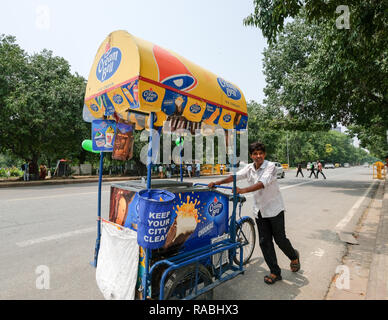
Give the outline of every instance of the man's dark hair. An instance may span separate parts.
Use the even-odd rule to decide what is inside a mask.
[[[249,154],[251,154],[256,151],[259,151],[266,152],[265,147],[265,145],[263,143],[259,142],[255,142],[249,145]]]

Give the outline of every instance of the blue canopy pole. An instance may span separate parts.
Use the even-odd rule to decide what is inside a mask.
[[[95,261],[91,262],[92,266],[97,267],[97,262],[100,245],[101,233],[101,189],[102,181],[103,163],[104,153],[100,151],[100,160],[99,173],[98,194],[98,209],[97,230],[97,236],[95,248],[94,260]]]
[[[182,156],[183,146],[181,143],[180,148],[180,182],[183,182],[183,161]]]
[[[231,226],[232,226],[230,234],[231,235],[231,239],[234,243],[235,239],[235,223],[236,219],[237,199],[237,195],[236,188],[237,188],[236,181],[237,183],[236,174],[237,169],[236,167],[237,163],[236,159],[237,149],[237,134],[236,129],[233,129],[233,209],[231,222]]]
[[[150,115],[149,136],[148,154],[147,159],[147,190],[151,189],[151,178],[152,156],[152,135],[154,120],[154,112],[151,112]],[[145,250],[145,270],[142,281],[143,289],[143,300],[147,299],[148,295],[148,285],[149,267],[149,263],[151,256],[151,250],[147,248]]]

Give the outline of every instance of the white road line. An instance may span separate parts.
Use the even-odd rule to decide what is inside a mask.
[[[352,218],[361,204],[364,200],[370,191],[371,189],[378,181],[374,181],[374,183],[370,185],[368,189],[366,191],[363,196],[362,195],[348,212],[344,218],[336,225],[335,230],[340,231],[342,231],[344,228]]]
[[[12,199],[1,200],[4,201],[12,201],[31,200],[36,200],[45,199],[62,197],[73,196],[85,195],[96,194],[99,192],[97,191],[93,191],[95,192],[90,192],[71,194],[60,194],[48,196],[34,197],[29,197]],[[110,192],[110,190],[104,190],[106,191],[102,191],[102,193],[106,192]]]
[[[325,253],[325,250],[320,248],[319,248],[315,251],[310,253],[318,257],[322,257]]]
[[[309,181],[303,182],[296,184],[290,185],[288,186],[280,187],[280,191],[281,190],[287,189],[295,187],[309,183],[313,183],[317,181],[316,180],[313,180]],[[249,198],[254,196],[254,194],[252,193],[244,196],[247,198]]]
[[[94,232],[96,232],[96,227],[90,227],[92,228],[87,228],[73,231],[59,234],[56,234],[49,236],[39,238],[20,242],[16,243],[17,246],[21,247],[25,247],[37,244],[44,242],[61,239],[71,237],[77,235],[89,233]]]
[[[303,182],[296,184],[292,185],[283,187],[280,187],[280,190],[282,190],[295,187],[301,185],[314,182],[318,181],[316,180],[312,180],[310,181]]]

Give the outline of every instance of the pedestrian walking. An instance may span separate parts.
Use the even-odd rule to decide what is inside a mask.
[[[29,181],[29,165],[27,161],[26,164],[25,162],[22,166],[23,174],[23,180],[25,181]]]
[[[287,257],[291,260],[290,265],[291,271],[296,272],[300,270],[301,265],[298,251],[294,249],[285,232],[284,205],[277,179],[277,171],[275,163],[265,160],[266,154],[265,145],[259,142],[255,142],[249,146],[249,154],[253,162],[244,167],[235,174],[238,181],[245,179],[249,182],[249,186],[245,188],[237,188],[236,191],[240,194],[253,192],[254,205],[253,208],[259,233],[259,242],[266,263],[270,270],[270,274],[264,277],[265,284],[273,284],[277,281],[282,280],[281,270],[278,264],[275,250],[273,240]],[[207,187],[212,188],[217,185],[233,182],[233,175],[227,177],[219,181],[209,183]]]
[[[195,166],[195,168],[196,174],[198,178],[201,176],[201,164],[198,162]]]
[[[319,172],[320,173],[323,175],[323,176],[325,180],[326,178],[322,170],[322,164],[318,159],[317,164],[317,168],[316,179],[318,179]]]
[[[315,172],[315,168],[314,163],[311,163],[310,168],[311,172],[309,177],[310,179],[313,174],[315,178],[316,177]]]
[[[163,178],[163,166],[161,165],[160,164],[158,168],[159,172],[159,177],[162,178]]]
[[[297,172],[296,176],[297,178],[300,172],[303,178],[304,176],[302,170],[302,164],[299,163],[297,167]]]
[[[191,178],[192,172],[192,166],[189,164],[187,168],[189,178]]]
[[[40,165],[39,172],[39,179],[41,180],[45,180],[47,173],[47,168],[43,163]]]

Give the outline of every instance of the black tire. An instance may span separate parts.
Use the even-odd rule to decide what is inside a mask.
[[[165,283],[164,292],[164,300],[180,300],[184,298],[194,292],[194,288],[196,272],[196,264],[172,271],[168,276]],[[201,289],[213,282],[211,274],[207,268],[200,263],[198,266],[198,283],[197,288]],[[195,298],[195,300],[213,300],[213,290],[210,290]]]
[[[247,264],[252,256],[255,247],[256,239],[256,235],[255,226],[254,222],[252,218],[249,218],[242,221],[242,223],[237,225],[236,232],[236,240],[243,243],[243,265]],[[237,249],[235,255],[233,259],[238,266],[240,263],[240,249]]]

